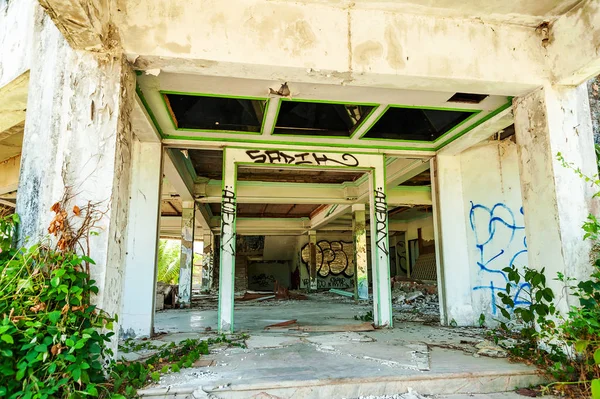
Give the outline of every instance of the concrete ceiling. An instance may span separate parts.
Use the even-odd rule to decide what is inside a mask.
[[[353,1],[343,0],[305,0],[302,2],[338,6],[348,6],[351,2],[354,8],[378,9],[415,14],[471,18],[476,18],[485,21],[504,22],[532,26],[536,26],[544,21],[551,21],[582,2],[582,0],[532,0],[528,1],[518,0],[507,0],[503,1],[497,0],[464,0],[459,2],[452,0],[357,0]]]

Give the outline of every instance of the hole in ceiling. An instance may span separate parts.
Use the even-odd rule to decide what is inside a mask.
[[[355,130],[374,108],[375,106],[322,103],[291,101],[282,101],[277,119],[275,125],[274,134],[285,134],[317,136],[350,137]]]
[[[483,94],[463,93],[457,92],[446,102],[468,103],[473,104],[477,104],[484,100],[484,99],[488,97],[488,95]]]
[[[467,119],[474,112],[420,109],[412,108],[390,107],[374,125],[363,137],[367,139],[386,139],[401,140],[424,141],[433,141]]]
[[[218,131],[251,132],[257,133],[261,131],[266,105],[266,100],[261,100],[194,95],[163,94],[168,109],[177,127],[181,129],[192,129]]]

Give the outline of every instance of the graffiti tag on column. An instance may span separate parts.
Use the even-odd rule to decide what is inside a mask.
[[[330,164],[336,164],[349,167],[354,167],[359,166],[359,160],[353,155],[348,153],[338,154],[310,153],[309,152],[299,153],[287,153],[277,150],[247,150],[246,153],[251,160],[255,163],[260,163],[298,165],[305,165],[324,166]]]
[[[376,223],[376,240],[378,248],[388,255],[388,250],[387,245],[388,241],[387,222],[388,213],[387,212],[387,205],[386,196],[382,188],[380,187],[375,190],[374,202]]]
[[[226,253],[235,256],[235,237],[236,235],[233,230],[236,217],[236,197],[234,192],[230,186],[225,186],[222,192],[222,203],[221,210],[222,216],[221,237],[221,249]]]

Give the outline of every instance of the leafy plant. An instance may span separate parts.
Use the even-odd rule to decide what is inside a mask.
[[[104,331],[112,329],[113,319],[91,304],[91,296],[98,292],[98,288],[83,269],[83,263],[92,259],[72,253],[59,252],[36,244],[25,251],[17,251],[12,257],[0,261],[0,315],[0,395],[9,398],[76,398],[88,395],[98,396],[98,384],[105,382],[104,360],[112,355],[106,345],[113,333]]]
[[[374,320],[373,313],[372,311],[368,311],[363,315],[355,315],[354,318],[356,320],[368,321],[372,321]]]

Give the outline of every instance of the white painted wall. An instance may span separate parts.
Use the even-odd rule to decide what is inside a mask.
[[[500,142],[489,142],[472,148],[460,154],[461,162],[464,212],[467,218],[467,229],[468,259],[473,311],[473,316],[477,318],[483,313],[488,321],[500,315],[500,308],[502,304],[497,297],[498,289],[504,289],[508,282],[502,269],[513,264],[519,268],[528,265],[523,215],[517,150],[517,146],[511,139]],[[447,265],[446,273],[452,274],[452,265]],[[519,287],[511,288],[514,293]]]
[[[7,84],[26,71],[30,68],[35,14],[37,1],[33,0],[16,0],[4,4],[0,3],[0,88]],[[37,14],[37,18],[40,18],[41,14]]]

